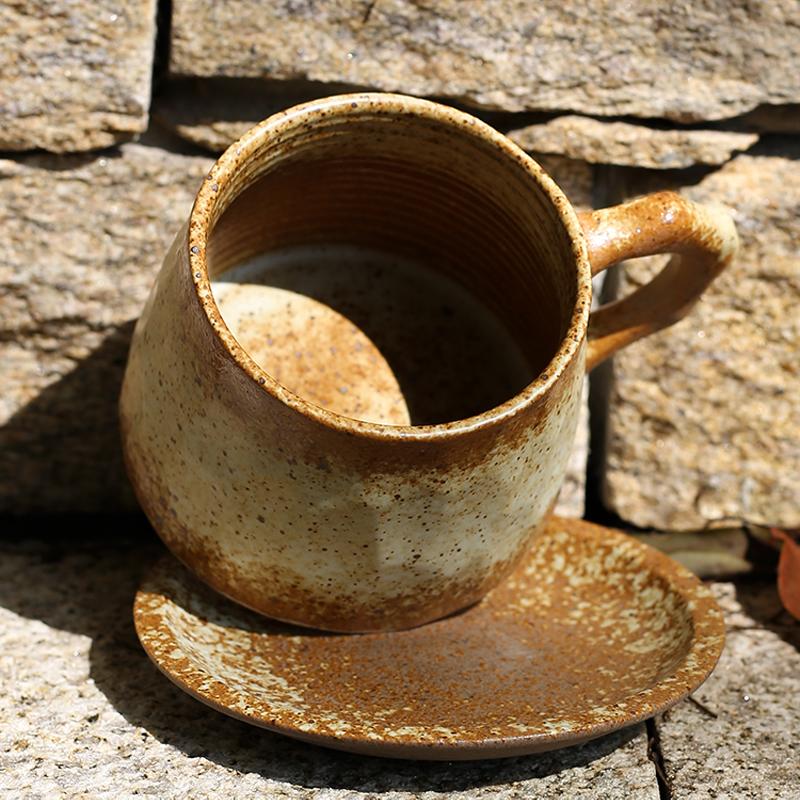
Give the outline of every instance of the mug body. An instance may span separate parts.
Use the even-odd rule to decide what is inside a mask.
[[[363,631],[410,628],[475,603],[514,567],[555,502],[564,477],[578,419],[592,287],[586,245],[575,213],[558,188],[536,163],[503,136],[467,114],[434,103],[395,95],[362,94],[334,97],[290,109],[260,124],[225,152],[202,184],[189,221],[170,248],[135,331],[119,404],[127,468],[141,505],[164,542],[195,574],[224,595],[271,618],[330,630]],[[221,314],[211,284],[237,266],[263,254],[308,245],[359,247],[415,261],[482,301],[518,345],[524,367],[486,409],[469,404],[469,389],[492,371],[488,359],[470,361],[459,390],[431,418],[411,415],[405,425],[357,418],[317,404],[280,382],[241,345]],[[448,394],[439,384],[426,394],[424,380],[418,397]]]

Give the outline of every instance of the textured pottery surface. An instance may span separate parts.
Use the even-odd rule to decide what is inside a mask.
[[[134,613],[137,632],[150,657],[178,686],[223,712],[288,735],[342,749],[388,756],[443,759],[490,757],[541,751],[580,742],[648,717],[693,691],[708,675],[723,649],[724,627],[721,614],[709,591],[690,573],[665,556],[616,531],[578,521],[552,518],[516,571],[479,604],[462,613],[410,631],[356,635],[313,632],[267,621],[224,600],[197,581],[172,557],[164,557],[149,574],[137,596]]]
[[[558,497],[577,425],[584,372],[622,347],[681,318],[736,250],[731,219],[666,193],[578,218],[564,195],[536,162],[491,127],[455,109],[403,96],[355,94],[329,98],[281,112],[250,131],[215,163],[198,195],[188,227],[178,234],[136,328],[121,398],[122,432],[128,470],[143,508],[170,549],[216,590],[273,618],[333,630],[376,630],[411,627],[471,605],[511,571]],[[390,253],[391,262],[369,265],[368,281],[334,275],[308,288],[314,270],[299,270],[303,300],[265,327],[243,299],[221,293],[218,283],[255,259],[334,245]],[[592,275],[625,257],[676,249],[682,252],[653,282],[613,306],[592,311],[592,338],[587,342]],[[508,346],[472,347],[468,331],[477,318],[452,287],[479,301],[516,345],[523,368],[506,369]],[[384,281],[389,289],[364,306],[343,295]],[[277,309],[286,288],[301,288],[284,276],[262,296]],[[460,340],[475,358],[459,365],[454,313],[468,320]],[[408,257],[429,268],[429,280],[419,280],[401,262]],[[391,284],[404,276],[434,307]],[[405,313],[381,315],[392,303]]]
[[[499,134],[472,117],[425,101],[381,95],[350,95],[276,115],[232,147],[213,168],[198,197],[189,228],[178,235],[136,329],[122,393],[122,426],[128,469],[141,504],[170,548],[216,590],[272,617],[338,631],[410,627],[474,603],[512,569],[555,500],[565,473],[581,406],[586,326],[591,289],[588,261],[575,212],[541,168]],[[254,257],[300,246],[337,242],[433,262],[437,280],[457,280],[502,320],[526,356],[528,375],[486,403],[469,392],[494,365],[472,365],[476,379],[454,392],[454,386],[413,385],[404,398],[427,393],[428,424],[408,425],[407,410],[354,383],[356,373],[375,381],[382,371],[352,370],[347,383],[318,387],[333,407],[317,406],[275,380],[236,340],[218,311],[210,281]],[[283,332],[316,359],[358,365],[357,347],[364,337],[314,339],[315,328]],[[337,411],[364,416],[350,400],[360,392],[376,424],[340,415]],[[297,367],[290,382],[302,390],[315,373]],[[408,329],[395,325],[399,344],[415,323],[409,302]],[[411,336],[411,349],[437,346]],[[494,270],[499,248],[510,262]],[[452,406],[439,412],[430,405],[443,399]],[[441,360],[439,373],[448,373],[449,360]],[[345,355],[329,353],[338,343]]]

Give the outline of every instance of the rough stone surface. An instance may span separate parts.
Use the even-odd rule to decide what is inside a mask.
[[[4,207],[0,214],[0,239],[5,244],[0,266],[0,290],[6,298],[0,323],[0,375],[4,388],[0,401],[0,511],[17,513],[46,512],[108,511],[133,508],[133,501],[121,463],[116,406],[130,335],[164,251],[189,211],[194,194],[212,161],[204,157],[184,155],[153,146],[129,144],[101,156],[34,156],[0,161],[0,183],[3,187]],[[573,461],[558,508],[563,515],[582,516],[589,423],[584,409]],[[578,205],[590,203],[591,171],[586,164],[547,156],[541,161]]]
[[[620,114],[688,121],[731,117],[763,103],[797,102],[800,97],[800,73],[794,68],[800,54],[796,0],[738,5],[734,8],[724,0],[708,0],[688,6],[641,0],[631,3],[567,3],[556,0],[533,4],[519,0],[476,0],[468,4],[450,0],[433,4],[410,0],[342,0],[323,4],[302,0],[265,4],[252,0],[237,0],[223,4],[208,0],[174,0],[171,34],[171,69],[175,74],[212,77],[306,78],[326,82],[337,81],[426,96],[454,98],[473,105],[508,110],[568,110],[606,116]]]
[[[642,725],[575,748],[535,756],[469,763],[404,762],[354,756],[299,743],[249,726],[217,713],[180,691],[149,662],[137,642],[131,621],[131,603],[143,565],[159,551],[144,527],[134,548],[110,540],[80,540],[65,546],[0,543],[0,757],[0,795],[17,798],[136,797],[155,798],[269,798],[339,800],[378,798],[409,800],[416,797],[489,798],[609,798],[613,800],[659,800],[658,788]]]
[[[695,200],[721,203],[731,209],[742,241],[739,259],[719,278],[686,320],[619,353],[614,359],[605,462],[604,502],[624,519],[642,527],[678,530],[701,529],[711,522],[725,519],[800,527],[800,435],[798,398],[800,394],[800,314],[800,151],[796,143],[777,141],[753,155],[741,155],[684,193]],[[646,279],[662,261],[630,263],[622,280],[622,295]],[[651,182],[634,182],[629,188],[636,193],[658,187]]]
[[[800,728],[800,626],[782,609],[774,588],[759,584],[743,586],[720,584],[713,587],[726,614],[728,636],[725,650],[714,673],[692,696],[696,702],[685,701],[667,712],[657,724],[667,781],[673,798],[761,798],[793,800],[800,797],[798,778],[800,754],[797,732]]]
[[[122,467],[117,426],[116,404],[130,334],[165,250],[188,213],[195,192],[212,161],[208,158],[182,155],[151,146],[129,144],[97,156],[30,156],[14,160],[0,160],[3,205],[0,211],[0,293],[3,297],[0,333],[0,511],[21,513],[110,510],[133,505]]]
[[[758,134],[709,130],[660,129],[622,122],[608,122],[576,115],[565,115],[546,122],[511,130],[507,135],[526,150],[563,155],[592,163],[624,165],[658,169],[684,168],[697,164],[717,165],[726,162],[735,151],[746,150],[758,141]]]
[[[67,0],[27,0],[0,4],[0,150],[23,150],[40,148],[56,152],[81,151],[109,146],[146,129],[155,39],[155,0],[137,0],[125,3],[108,0],[90,3]]]

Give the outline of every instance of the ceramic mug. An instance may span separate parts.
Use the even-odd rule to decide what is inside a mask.
[[[681,318],[736,252],[736,232],[729,216],[666,192],[612,208],[579,215],[537,163],[500,133],[466,113],[424,100],[389,94],[349,94],[286,109],[253,128],[223,154],[205,179],[186,224],[170,249],[136,328],[120,400],[126,466],[143,509],[171,551],[216,591],[271,618],[331,631],[407,629],[473,604],[513,569],[557,499],[576,430],[584,374],[619,348]],[[301,248],[308,267],[274,290],[287,299],[287,315],[273,324],[267,315],[253,344],[280,328],[285,335],[282,358],[254,357],[220,311],[217,285],[242,265]],[[379,385],[361,391],[365,403],[351,407],[309,399],[321,386],[351,380],[337,365],[370,353],[355,371],[368,383],[382,368],[367,338],[318,335],[316,318],[297,298],[331,313],[351,309],[341,293],[387,285],[375,302],[395,311],[368,329],[404,362]],[[677,253],[653,281],[621,300],[590,312],[592,275],[625,258],[663,252]],[[410,398],[402,415],[381,405],[384,390]],[[329,293],[302,290],[310,273],[323,275]],[[491,324],[473,309],[477,297]],[[317,354],[313,370],[300,368]]]

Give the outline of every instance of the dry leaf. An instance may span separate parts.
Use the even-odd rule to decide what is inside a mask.
[[[778,590],[781,601],[786,610],[794,617],[800,621],[800,547],[791,535],[785,531],[772,527],[771,532],[774,537],[782,541],[778,567]]]

